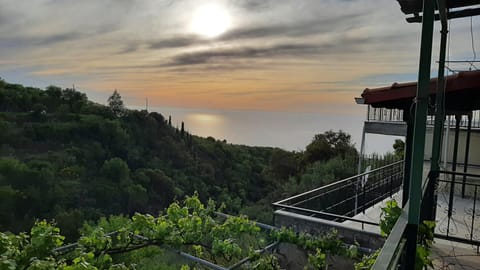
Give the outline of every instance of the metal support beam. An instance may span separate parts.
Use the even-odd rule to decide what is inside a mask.
[[[405,152],[404,175],[403,185],[402,202],[402,208],[405,207],[409,197],[410,175],[411,162],[412,158],[413,138],[413,120],[412,116],[410,116],[408,112],[404,112],[404,116],[407,123],[407,133],[405,143]]]
[[[365,139],[366,133],[365,126],[367,123],[368,122],[364,122],[364,125],[362,131],[362,136],[360,152],[359,159],[358,163],[357,174],[361,174],[363,169],[363,164],[362,164],[365,151]]]
[[[472,112],[471,112],[467,115],[468,119],[468,124],[467,131],[466,144],[465,153],[464,164],[464,168],[463,172],[466,174],[468,170],[469,157],[470,145],[471,136],[472,120]],[[466,175],[463,176],[462,185],[462,198],[466,197],[465,196],[466,176]]]
[[[469,9],[465,9],[457,11],[453,11],[448,13],[448,19],[453,19],[466,17],[470,17],[480,15],[480,8],[471,8]],[[415,17],[410,17],[406,19],[407,22],[412,23],[417,23],[421,22],[422,18],[422,16],[413,16]],[[441,15],[439,14],[435,14],[435,20],[439,20],[441,19]]]
[[[432,146],[431,165],[430,169],[429,180],[431,183],[429,190],[428,199],[434,200],[428,204],[430,209],[426,215],[427,219],[431,220],[435,220],[436,210],[436,184],[439,174],[442,140],[442,136],[444,124],[445,114],[444,102],[445,98],[445,63],[446,49],[448,30],[446,0],[437,0],[438,7],[441,20],[441,32],[440,48],[438,66],[438,80],[435,107],[435,118],[433,134]]]
[[[457,167],[458,150],[459,134],[461,118],[461,114],[456,114],[455,117],[455,129],[454,148],[453,152],[452,169],[452,176],[450,188],[449,199],[449,206],[447,216],[448,216],[447,229],[447,237],[449,234],[450,222],[452,214],[453,214],[453,199],[454,195],[455,185],[456,174],[455,174]]]
[[[423,14],[420,57],[417,93],[415,103],[415,109],[412,156],[410,179],[409,199],[408,220],[406,231],[407,235],[406,254],[406,269],[414,269],[415,265],[417,238],[418,227],[420,219],[420,206],[422,194],[422,185],[426,128],[426,122],[428,106],[428,101],[430,85],[430,75],[432,51],[433,35],[434,10],[435,6],[434,0],[423,0]]]

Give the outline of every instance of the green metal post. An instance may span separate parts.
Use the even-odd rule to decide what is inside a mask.
[[[413,116],[411,116],[409,111],[404,110],[404,120],[407,124],[407,131],[405,143],[405,152],[404,175],[403,183],[402,204],[402,209],[406,204],[409,197],[409,187],[411,162],[412,158],[413,136]]]
[[[423,0],[423,13],[420,58],[417,93],[415,103],[414,128],[413,141],[412,158],[410,178],[409,198],[408,221],[406,232],[407,236],[406,251],[406,269],[415,269],[415,264],[416,250],[418,226],[420,218],[420,209],[422,193],[422,186],[424,155],[426,128],[426,123],[430,85],[430,75],[433,35],[434,9],[435,5],[433,0]]]
[[[431,188],[429,188],[429,198],[433,200],[429,206],[430,210],[427,215],[429,220],[434,220],[436,213],[436,193],[435,195],[436,184],[439,174],[441,150],[445,115],[444,101],[445,99],[445,61],[448,27],[445,0],[437,0],[439,12],[441,19],[441,34],[439,58],[438,69],[437,91],[435,105],[435,118],[432,143],[432,148],[431,163],[429,179]]]

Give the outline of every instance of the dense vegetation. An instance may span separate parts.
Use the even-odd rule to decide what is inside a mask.
[[[129,216],[136,212],[157,214],[174,200],[197,191],[202,202],[212,198],[226,205],[225,211],[231,213],[244,213],[264,222],[271,222],[270,203],[274,200],[354,174],[357,154],[348,134],[332,131],[316,135],[304,152],[290,152],[275,148],[234,145],[223,141],[195,136],[175,127],[159,113],[124,109],[118,91],[108,100],[109,106],[100,105],[88,100],[86,95],[73,89],[62,89],[51,85],[44,90],[0,81],[0,231],[18,232],[28,230],[37,218],[55,221],[69,241],[78,238],[78,228],[86,221],[95,221],[104,216],[123,214]]]
[[[166,254],[169,250],[181,251],[224,267],[239,265],[248,269],[285,269],[292,261],[299,262],[298,255],[265,252],[261,250],[269,244],[276,245],[283,243],[290,244],[309,255],[302,263],[309,269],[326,269],[333,256],[358,259],[358,252],[356,246],[346,246],[337,238],[335,233],[329,233],[320,238],[304,234],[298,234],[289,229],[273,230],[263,230],[245,217],[228,216],[223,220],[214,214],[220,210],[211,199],[207,205],[202,204],[197,196],[188,197],[182,202],[174,202],[167,209],[165,215],[154,217],[150,215],[135,214],[131,219],[123,217],[113,217],[108,220],[102,220],[97,226],[84,226],[80,240],[74,245],[62,246],[64,238],[55,226],[44,221],[37,222],[30,232],[17,235],[0,233],[0,269],[62,269],[66,270],[81,269],[189,269],[205,269],[198,262],[182,260],[178,254],[176,261],[168,262]],[[162,257],[162,261],[155,258]]]

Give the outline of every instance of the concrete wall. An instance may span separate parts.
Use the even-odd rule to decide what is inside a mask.
[[[365,122],[365,132],[369,134],[376,134],[400,136],[405,136],[406,132],[406,124],[401,122]],[[471,136],[469,158],[469,164],[480,167],[480,129],[472,130]],[[465,128],[461,128],[459,134],[459,142],[457,163],[464,163],[465,155],[467,130]],[[448,140],[446,135],[447,133],[445,129],[444,130],[442,148],[444,147],[446,141],[448,141],[448,147],[447,162],[452,162],[453,158],[453,151],[455,131],[451,126],[449,133]],[[429,126],[427,130],[425,146],[425,153],[424,157],[426,161],[431,159],[432,147],[433,127]],[[445,159],[444,154],[444,149],[442,149],[442,162]]]
[[[314,235],[319,235],[327,233],[334,229],[338,231],[339,238],[345,243],[350,244],[359,243],[361,247],[373,249],[377,249],[382,247],[385,241],[385,239],[380,234],[366,231],[362,231],[360,223],[358,228],[353,228],[337,222],[322,219],[289,212],[282,210],[278,210],[274,212],[275,218],[275,226],[280,227],[288,227],[298,232],[305,232]]]

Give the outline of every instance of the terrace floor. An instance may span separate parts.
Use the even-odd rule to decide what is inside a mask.
[[[480,269],[480,255],[478,247],[470,245],[436,238],[432,248],[432,253],[431,258],[433,259],[434,269],[443,269],[447,270],[460,269],[466,270],[475,269]],[[456,211],[453,213],[449,231],[451,235],[457,236],[465,236],[470,235],[470,231],[469,227],[471,220],[471,216],[462,214],[464,211],[468,213],[473,206],[472,199],[463,199],[459,196],[454,196],[455,206]],[[445,211],[448,207],[447,203],[448,199],[448,195],[443,192],[438,195],[437,216],[437,224],[436,233],[446,233],[447,223],[447,212]],[[375,222],[379,222],[381,213],[381,208],[385,207],[390,197],[368,209],[363,213],[358,214],[354,218],[367,221]],[[372,225],[364,225],[364,230],[369,232],[380,233],[379,227]],[[474,226],[474,233],[473,238],[478,239],[480,231],[480,223]],[[391,196],[401,205],[402,192],[401,191]],[[358,222],[346,221],[342,224],[358,228]],[[480,212],[480,206],[476,205],[477,212]],[[480,221],[480,218],[476,215],[475,221]]]
[[[470,245],[440,239],[436,239],[434,244],[431,250],[432,252],[431,258],[433,259],[434,269],[450,270],[459,269],[465,270],[480,269],[480,255],[477,251],[477,248]]]

